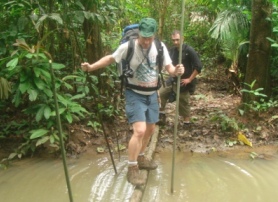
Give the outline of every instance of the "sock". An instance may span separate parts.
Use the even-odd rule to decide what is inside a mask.
[[[137,161],[128,161],[128,166],[134,166],[138,164]]]
[[[137,156],[144,156],[144,153],[141,153]]]

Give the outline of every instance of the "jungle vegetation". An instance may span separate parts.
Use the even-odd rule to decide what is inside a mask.
[[[112,121],[115,116],[124,116],[117,72],[115,65],[88,75],[80,70],[80,64],[84,61],[93,62],[105,55],[114,51],[118,46],[122,30],[126,25],[136,23],[143,17],[154,17],[159,24],[158,36],[167,46],[171,46],[170,39],[171,30],[180,29],[181,15],[181,0],[15,0],[1,0],[0,5],[0,70],[0,140],[20,140],[21,144],[8,159],[34,153],[36,149],[47,143],[52,147],[59,151],[59,140],[53,91],[57,92],[59,112],[63,125],[77,123],[83,120],[95,130],[101,130],[100,123],[103,119]],[[272,107],[277,107],[278,83],[278,0],[186,0],[184,30],[185,41],[197,50],[204,65],[203,76],[216,73],[219,63],[226,68],[230,85],[229,92],[242,95],[242,105],[239,112],[243,114],[251,111],[268,110]],[[64,137],[66,141],[69,135],[65,132]],[[51,77],[51,66],[55,76]]]

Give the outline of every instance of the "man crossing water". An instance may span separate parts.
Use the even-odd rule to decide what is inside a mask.
[[[157,25],[156,21],[152,18],[143,18],[139,24],[139,36],[135,40],[134,53],[130,62],[130,68],[132,71],[132,75],[127,78],[128,83],[133,85],[125,87],[125,95],[126,103],[125,108],[128,121],[133,126],[133,133],[128,145],[128,164],[127,181],[134,185],[143,185],[144,181],[140,175],[139,169],[143,169],[152,170],[157,168],[157,166],[153,160],[147,159],[144,155],[145,150],[155,129],[155,125],[159,120],[159,107],[157,90],[159,79],[159,69],[156,60],[158,53],[154,42]],[[90,72],[105,67],[115,62],[119,63],[126,58],[128,43],[124,43],[119,46],[113,54],[105,56],[96,62],[92,64],[85,62],[81,64],[82,71]],[[184,72],[184,68],[182,64],[179,64],[173,67],[171,59],[167,51],[164,51],[163,66],[170,75],[175,76],[181,76]],[[167,50],[165,44],[161,42],[163,50]]]

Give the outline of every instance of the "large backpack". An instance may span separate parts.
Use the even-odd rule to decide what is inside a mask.
[[[126,26],[123,30],[122,35],[121,41],[120,39],[120,44],[127,43],[125,42],[129,43],[128,46],[127,55],[125,59],[124,59],[118,64],[117,65],[119,77],[121,81],[121,95],[122,93],[123,86],[125,86],[132,89],[143,91],[152,91],[157,90],[161,87],[161,83],[164,85],[163,76],[161,72],[162,71],[164,55],[163,48],[159,39],[155,38],[155,40],[154,40],[158,53],[156,60],[157,66],[158,64],[159,72],[160,76],[158,82],[158,86],[156,87],[147,88],[135,85],[128,83],[128,77],[132,77],[132,71],[130,67],[130,62],[132,58],[134,53],[135,39],[137,39],[139,34],[139,24],[134,24]],[[162,82],[159,81],[161,77]]]

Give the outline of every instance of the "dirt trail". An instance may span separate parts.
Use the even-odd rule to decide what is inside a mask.
[[[240,96],[234,95],[227,93],[228,84],[217,80],[210,80],[201,78],[198,83],[195,94],[191,96],[192,111],[192,115],[191,119],[193,123],[185,127],[182,125],[180,120],[177,138],[178,145],[178,149],[183,151],[202,152],[220,151],[236,149],[240,148],[244,149],[249,146],[241,144],[237,137],[238,135],[238,131],[241,131],[252,144],[254,149],[258,147],[269,145],[277,145],[277,137],[278,121],[270,121],[273,115],[277,114],[278,110],[274,109],[267,113],[263,113],[259,116],[255,115],[244,116],[240,116],[238,108],[240,104]],[[175,119],[175,103],[169,103],[166,108],[166,123],[162,125],[160,130],[159,147],[160,149],[171,148],[173,140],[173,127]],[[269,148],[272,150],[273,146]]]

